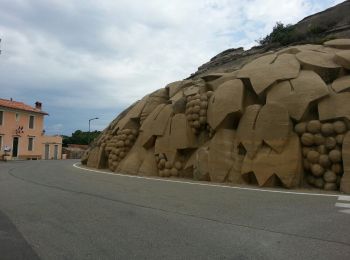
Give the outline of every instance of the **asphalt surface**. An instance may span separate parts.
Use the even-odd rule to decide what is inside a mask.
[[[72,166],[76,161],[64,160],[62,161],[32,161],[0,163],[0,259],[81,259],[350,259],[350,214],[342,212],[334,205],[339,201],[337,196],[314,196],[298,194],[286,194],[169,182],[105,174],[78,169]]]

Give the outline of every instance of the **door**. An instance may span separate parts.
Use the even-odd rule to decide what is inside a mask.
[[[14,137],[13,139],[12,152],[12,157],[17,157],[18,155],[18,149],[19,139],[18,137]]]
[[[45,160],[48,160],[49,158],[49,144],[45,144]]]
[[[54,159],[57,160],[58,158],[58,145],[54,145]]]

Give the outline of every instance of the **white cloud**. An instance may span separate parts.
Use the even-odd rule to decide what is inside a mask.
[[[3,40],[2,47],[3,53],[0,57],[0,82],[2,97],[22,98],[30,103],[39,98],[51,109],[51,117],[67,108],[73,109],[69,117],[77,116],[83,110],[90,114],[96,109],[115,110],[126,106],[150,92],[164,86],[168,83],[189,76],[202,64],[218,53],[228,48],[243,46],[247,48],[255,44],[255,40],[269,33],[277,20],[286,23],[294,23],[308,15],[332,5],[334,0],[325,1],[289,0],[282,1],[274,0],[251,0],[247,1],[225,0],[129,1],[124,0],[112,1],[79,1],[57,0],[48,2],[43,0],[26,1],[3,0],[0,16],[0,36]]]

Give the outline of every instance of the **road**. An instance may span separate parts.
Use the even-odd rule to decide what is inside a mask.
[[[0,163],[0,259],[250,259],[350,259],[350,214],[344,206],[349,205],[335,203],[350,203],[350,197],[325,194],[327,196],[303,194],[286,193],[203,185],[192,183],[173,182],[106,174],[80,169],[72,166],[77,161],[64,160],[60,161],[29,161]]]

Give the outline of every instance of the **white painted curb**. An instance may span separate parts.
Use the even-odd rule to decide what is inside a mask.
[[[114,173],[91,169],[88,169],[84,167],[80,167],[81,163],[76,163],[72,165],[74,167],[82,170],[110,175],[114,175],[122,177],[130,178],[134,178],[148,180],[164,182],[168,182],[185,184],[194,185],[205,186],[221,188],[235,189],[239,190],[256,191],[261,192],[280,193],[284,194],[303,195],[312,196],[333,197],[339,197],[339,194],[325,194],[321,193],[303,192],[284,191],[280,190],[275,190],[252,188],[245,187],[231,186],[204,183],[194,182],[190,182],[177,180],[146,177],[131,175]]]

